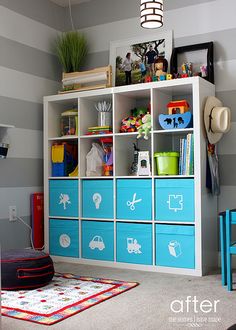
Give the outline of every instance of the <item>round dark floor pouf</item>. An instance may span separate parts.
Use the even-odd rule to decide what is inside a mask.
[[[49,255],[41,251],[37,251],[30,249],[21,249],[19,250],[14,250],[2,251],[1,260],[1,273],[2,289],[5,290],[32,289],[38,288],[43,286],[49,283],[52,279],[54,275],[54,269],[53,262]]]

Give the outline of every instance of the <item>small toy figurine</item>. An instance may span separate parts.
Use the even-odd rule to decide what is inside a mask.
[[[155,72],[157,79],[160,80],[160,76],[166,75],[167,73],[168,63],[166,59],[164,57],[160,56],[161,57],[158,57],[154,64]],[[163,77],[162,80],[164,80]]]
[[[151,129],[151,116],[148,112],[142,119],[142,123],[143,123],[138,129],[138,133],[139,133],[137,137],[138,138],[139,138],[143,135],[141,134],[144,133],[144,139],[147,140],[148,140],[148,135]]]
[[[152,82],[152,77],[150,76],[146,76],[145,81],[145,83],[150,82]]]
[[[201,77],[207,77],[207,66],[203,65],[201,67],[200,65]]]

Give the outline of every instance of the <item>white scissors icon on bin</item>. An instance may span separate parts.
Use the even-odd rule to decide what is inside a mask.
[[[137,199],[136,201],[136,193],[134,193],[132,203],[131,201],[127,201],[127,206],[129,206],[131,211],[134,211],[135,209],[135,205],[134,204],[142,201],[142,199]]]

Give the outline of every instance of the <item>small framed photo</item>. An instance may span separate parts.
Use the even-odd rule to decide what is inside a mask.
[[[112,86],[120,86],[130,84],[142,83],[146,75],[150,74],[152,76],[154,68],[154,61],[159,57],[165,58],[169,64],[172,51],[172,31],[164,31],[162,32],[145,36],[132,38],[123,40],[113,41],[110,44],[110,63],[112,67]]]
[[[214,84],[214,61],[213,42],[204,43],[174,48],[172,54],[170,64],[170,73],[174,75],[189,74],[185,71],[191,70],[191,75],[198,75],[202,77],[210,82]]]

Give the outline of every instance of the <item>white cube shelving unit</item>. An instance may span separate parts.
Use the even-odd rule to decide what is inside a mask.
[[[69,219],[78,221],[78,247],[78,257],[54,255],[55,260],[75,262],[160,272],[201,276],[211,269],[217,266],[217,208],[216,199],[206,190],[206,144],[203,121],[203,110],[207,96],[215,95],[215,86],[203,79],[198,77],[187,78],[133,85],[97,90],[78,92],[60,95],[46,96],[44,100],[44,165],[45,249],[50,252],[49,225],[50,219],[62,220]],[[155,218],[155,180],[166,180],[171,179],[186,179],[194,181],[194,222],[182,221],[162,221]],[[91,148],[93,142],[97,139],[108,135],[91,136],[86,134],[88,127],[97,126],[97,112],[94,106],[95,103],[104,100],[112,102],[113,131],[110,135],[113,139],[113,177],[86,177],[86,156]],[[194,230],[194,268],[174,267],[156,265],[156,224],[183,226],[192,226]],[[122,179],[131,179],[138,180],[147,179],[151,180],[152,198],[152,218],[139,220],[117,219],[117,182]],[[133,159],[133,144],[136,140],[137,133],[119,133],[122,118],[129,117],[131,108],[142,106],[147,106],[149,102],[151,107],[152,129],[148,140],[139,139],[139,149],[148,150],[151,157],[151,175],[147,177],[131,176],[130,169]],[[152,260],[151,264],[140,264],[128,262],[120,262],[117,258],[117,228],[119,223],[138,224],[150,224],[152,235],[151,242]],[[194,176],[158,176],[153,155],[157,151],[179,150],[179,139],[189,133],[194,133]],[[82,229],[82,221],[112,222],[114,226],[113,238],[114,250],[114,261],[109,261],[83,258]],[[82,209],[82,182],[90,180],[113,180],[113,202],[114,216],[110,218],[83,218]],[[77,180],[79,188],[78,201],[79,209],[78,216],[74,217],[51,216],[49,212],[49,183],[54,180]],[[51,147],[53,142],[71,141],[78,143],[78,161],[79,173],[78,177],[51,177]],[[191,111],[193,115],[193,128],[163,130],[158,123],[158,114],[167,112],[166,106],[169,101],[185,99],[189,102]],[[78,136],[60,136],[60,116],[62,112],[73,107],[78,107]]]

